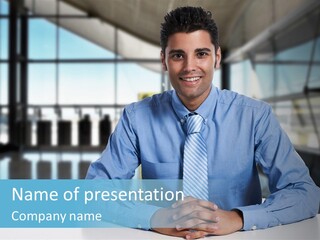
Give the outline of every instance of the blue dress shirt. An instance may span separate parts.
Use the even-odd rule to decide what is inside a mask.
[[[290,141],[273,114],[270,106],[262,101],[255,100],[233,92],[212,87],[210,94],[196,111],[206,120],[202,132],[207,145],[209,188],[209,200],[215,203],[222,209],[229,210],[237,208],[242,211],[244,220],[244,230],[265,228],[297,221],[314,216],[318,211],[320,199],[320,191],[309,176],[308,170],[303,161],[295,151]],[[133,177],[137,167],[141,164],[142,168],[142,178],[147,179],[182,179],[183,153],[184,142],[186,137],[184,121],[184,117],[189,113],[188,109],[182,104],[175,91],[168,91],[127,106],[100,159],[92,163],[88,171],[87,178],[92,179],[106,178],[111,179],[128,179]],[[261,204],[261,190],[257,168],[258,164],[269,179],[269,186],[271,195]],[[149,221],[156,208],[145,216],[145,221]]]

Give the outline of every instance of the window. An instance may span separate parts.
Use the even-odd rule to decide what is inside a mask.
[[[125,104],[138,101],[138,95],[141,93],[160,93],[161,89],[161,76],[160,74],[144,68],[137,64],[125,63],[118,65],[118,71],[117,98],[119,104]]]
[[[315,91],[320,88],[320,37],[314,35],[318,25],[309,20],[319,13],[319,9],[315,9],[313,12],[299,19],[295,23],[283,30],[273,36],[272,40],[266,39],[254,49],[249,50],[247,54],[251,58],[231,65],[231,86],[233,90],[243,93],[252,97],[257,97],[266,101],[272,105],[274,112],[293,143],[298,147],[306,148],[319,149],[320,145],[320,127],[320,111],[320,102],[319,91]],[[292,39],[292,36],[296,36],[299,31],[303,38],[299,37]],[[309,94],[305,94],[306,90]]]

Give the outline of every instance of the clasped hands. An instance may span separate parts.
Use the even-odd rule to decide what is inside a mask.
[[[186,238],[187,239],[195,239],[204,237],[210,235],[223,235],[238,231],[243,228],[243,221],[241,212],[237,210],[226,211],[221,209],[215,204],[211,202],[190,197],[186,197],[185,199],[177,202],[168,208],[161,208],[152,216],[151,223],[152,230],[162,234]]]

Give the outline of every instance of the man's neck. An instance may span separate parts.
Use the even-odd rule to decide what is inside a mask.
[[[191,112],[193,112],[199,108],[202,103],[206,100],[209,95],[211,91],[212,87],[211,87],[207,93],[197,98],[191,99],[185,99],[178,94],[177,94],[180,100],[187,109]]]
[[[199,103],[198,101],[194,101],[193,103],[193,101],[186,103],[182,100],[181,100],[184,105],[190,112],[194,112],[195,110],[199,108],[199,107],[203,102],[203,101]]]

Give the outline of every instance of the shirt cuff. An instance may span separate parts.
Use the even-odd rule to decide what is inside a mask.
[[[136,228],[148,230],[152,229],[151,228],[151,219],[153,215],[156,211],[160,209],[161,208],[153,205],[145,205],[142,210],[138,208],[135,210],[137,210],[135,214],[137,220],[137,224]]]
[[[252,206],[247,206],[243,207],[235,208],[241,211],[243,215],[243,230],[247,231],[248,230],[264,229],[270,227],[274,226],[279,225],[279,221],[275,218],[271,215],[273,214],[268,213],[262,205],[250,205]]]
[[[113,223],[122,225],[122,226],[147,230],[151,230],[151,219],[153,215],[160,207],[155,206],[142,203],[136,203],[138,204],[134,204],[134,206],[130,206],[129,208],[125,207],[122,207],[118,209],[117,217],[113,220]]]

